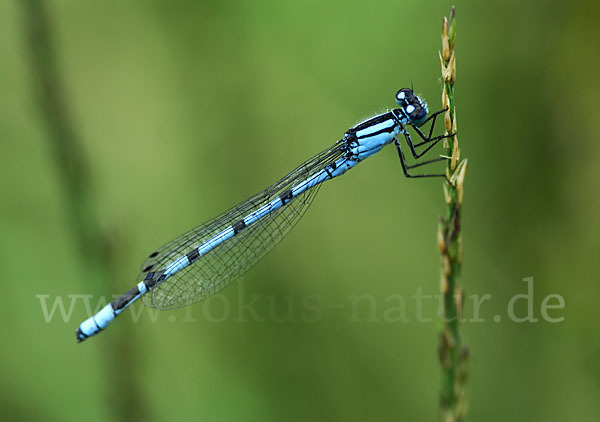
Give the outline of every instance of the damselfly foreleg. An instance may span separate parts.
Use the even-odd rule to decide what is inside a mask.
[[[425,125],[429,120],[433,119],[429,130],[429,134],[425,135],[423,131],[418,126],[414,125],[412,127],[422,140],[424,141],[416,144],[413,144],[410,134],[406,131],[403,132],[409,146],[412,154],[416,160],[424,155],[431,149],[441,140],[445,138],[451,138],[454,134],[443,135],[432,137],[435,126],[436,120],[438,115],[448,110],[446,109],[442,109],[432,114],[424,123],[419,126]],[[426,149],[419,153],[416,152],[416,148],[427,144],[430,144]]]

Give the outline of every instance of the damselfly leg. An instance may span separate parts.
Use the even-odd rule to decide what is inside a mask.
[[[399,156],[404,174],[408,178],[415,178],[438,177],[443,177],[449,183],[450,183],[448,179],[445,174],[416,174],[418,175],[410,174],[407,170],[447,159],[446,157],[440,157],[435,159],[429,160],[411,165],[408,165],[404,156],[400,143],[397,138],[394,142]]]
[[[434,113],[430,116],[419,126],[414,125],[412,126],[415,131],[423,141],[414,145],[409,133],[405,131],[404,135],[411,150],[413,156],[416,160],[424,155],[438,143],[441,139],[452,137],[454,134],[443,135],[432,137],[436,121],[438,115],[447,111],[447,109],[443,109]],[[425,133],[419,128],[423,126],[430,120],[432,120],[428,135],[423,134]],[[431,144],[426,149],[419,153],[416,152],[416,148],[427,144]]]
[[[437,117],[447,109],[443,109],[434,113],[425,120],[420,126],[424,125],[431,120],[431,125],[427,136],[417,125],[410,125],[424,142],[413,144],[412,139],[409,132],[405,129],[401,131],[406,140],[414,159],[418,159],[422,157],[443,139],[452,137],[454,134],[443,135],[432,137]],[[409,165],[403,153],[400,141],[397,138],[394,142],[403,168],[404,175],[409,178],[438,177],[442,177],[450,183],[445,174],[422,174],[414,175],[409,173],[408,170],[434,163],[447,160],[447,157],[440,157],[424,161]],[[418,153],[416,150],[417,147],[421,146],[429,144],[426,149]]]

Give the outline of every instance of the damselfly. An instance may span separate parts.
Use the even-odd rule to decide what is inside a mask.
[[[208,298],[234,281],[266,255],[295,225],[312,202],[322,183],[343,174],[390,143],[395,144],[404,175],[411,178],[430,177],[446,177],[442,174],[410,174],[409,169],[446,159],[442,156],[408,166],[398,137],[402,133],[414,159],[418,160],[442,139],[451,135],[432,137],[437,116],[445,110],[439,111],[428,117],[427,105],[411,89],[405,88],[397,91],[396,100],[400,107],[371,118],[346,131],[342,139],[329,148],[309,159],[273,185],[213,219],[176,238],[148,256],[142,267],[136,286],[104,307],[97,313],[83,322],[76,331],[77,340],[82,341],[104,329],[125,309],[141,297],[145,305],[161,309],[177,308]],[[410,125],[422,140],[414,145],[407,129]],[[419,128],[431,120],[428,136]],[[425,147],[418,153],[418,147]]]

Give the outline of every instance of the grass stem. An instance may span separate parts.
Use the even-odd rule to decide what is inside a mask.
[[[447,164],[446,175],[449,181],[444,182],[444,198],[447,205],[447,215],[440,219],[438,234],[438,245],[441,255],[441,267],[440,288],[443,296],[442,321],[443,326],[440,334],[439,353],[442,370],[442,381],[440,397],[440,417],[443,422],[454,422],[463,420],[467,410],[466,387],[467,376],[468,348],[462,344],[459,329],[459,324],[462,314],[464,291],[458,283],[462,264],[461,210],[463,198],[463,186],[467,163],[466,159],[461,160],[457,133],[456,112],[454,97],[454,88],[456,73],[454,6],[449,19],[444,17],[442,31],[442,51],[440,57],[443,87],[442,94],[442,106],[447,109],[445,116],[445,134],[455,134],[443,141],[447,156],[451,157]]]

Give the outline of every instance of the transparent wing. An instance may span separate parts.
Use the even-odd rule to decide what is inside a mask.
[[[162,309],[170,309],[188,305],[210,297],[231,283],[249,269],[277,245],[298,221],[310,205],[321,185],[320,184],[291,199],[286,205],[277,209],[202,256],[187,267],[165,280],[142,298],[145,305]],[[138,280],[144,280],[148,271],[160,271],[182,256],[192,251],[217,234],[274,199],[284,192],[318,172],[344,155],[344,141],[339,142],[304,163],[273,185],[217,217],[171,241],[149,256],[143,264]]]

